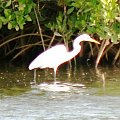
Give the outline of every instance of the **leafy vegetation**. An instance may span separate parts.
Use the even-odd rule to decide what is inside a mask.
[[[8,1],[0,0],[0,28],[1,32],[0,37],[0,46],[2,49],[0,52],[1,56],[4,53],[5,58],[11,54],[13,60],[28,53],[28,50],[35,50],[36,46],[40,45],[44,50],[48,48],[53,44],[59,41],[60,42],[63,40],[67,47],[69,43],[69,40],[73,38],[79,34],[84,33],[84,32],[89,34],[95,38],[101,41],[101,46],[92,46],[89,43],[89,47],[92,50],[86,55],[89,57],[98,55],[96,64],[98,64],[103,55],[105,59],[109,61],[109,56],[112,56],[112,60],[114,64],[116,63],[120,63],[120,9],[120,5],[119,1],[115,0],[69,0],[47,1],[40,1],[38,0],[33,2],[32,0],[15,0],[17,1],[7,0]],[[87,44],[85,47],[88,48]],[[5,35],[8,34],[8,36]],[[98,53],[95,52],[98,51]]]
[[[0,28],[2,28],[2,26],[7,24],[7,27],[10,31],[13,28],[17,29],[15,30],[18,31],[20,29],[24,30],[23,29],[24,24],[25,25],[27,21],[32,21],[31,17],[30,15],[31,11],[35,5],[32,0],[7,0],[8,1],[1,0],[0,3],[0,15],[1,13],[0,20]]]

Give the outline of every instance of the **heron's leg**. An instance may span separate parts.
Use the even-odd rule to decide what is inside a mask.
[[[33,80],[36,86],[36,69],[34,69],[34,79]]]
[[[54,68],[54,84],[56,84],[56,74],[57,68]]]

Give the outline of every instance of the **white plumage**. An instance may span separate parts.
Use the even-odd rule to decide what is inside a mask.
[[[79,36],[74,40],[73,45],[73,50],[71,51],[67,51],[66,47],[64,46],[66,45],[57,45],[53,47],[52,47],[39,55],[31,62],[29,66],[29,70],[40,68],[42,69],[43,68],[53,68],[54,70],[54,81],[56,77],[56,71],[58,67],[58,66],[67,61],[68,61],[73,58],[80,52],[81,48],[82,47],[78,44],[82,41],[87,41],[94,42],[98,44],[100,43],[98,42],[93,39],[88,35],[86,34],[84,34]]]

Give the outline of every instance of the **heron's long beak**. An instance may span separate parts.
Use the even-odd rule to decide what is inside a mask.
[[[91,39],[88,40],[91,42],[95,42],[93,43],[101,44],[99,42],[91,38]]]

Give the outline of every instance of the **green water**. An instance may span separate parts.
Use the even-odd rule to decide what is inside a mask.
[[[33,77],[33,71],[29,71],[28,69],[20,68],[8,68],[0,69],[0,120],[57,120],[74,120],[72,119],[79,120],[88,120],[92,119],[97,120],[119,120],[120,118],[120,68],[99,67],[98,69],[85,67],[81,67],[76,69],[75,68],[71,69],[60,67],[57,73],[57,81],[64,83],[68,83],[72,85],[85,85],[83,86],[78,86],[74,89],[68,92],[59,92],[47,91],[43,91],[36,87],[32,87]],[[46,69],[44,70],[37,70],[37,86],[43,82],[51,84],[53,83],[53,70]]]

